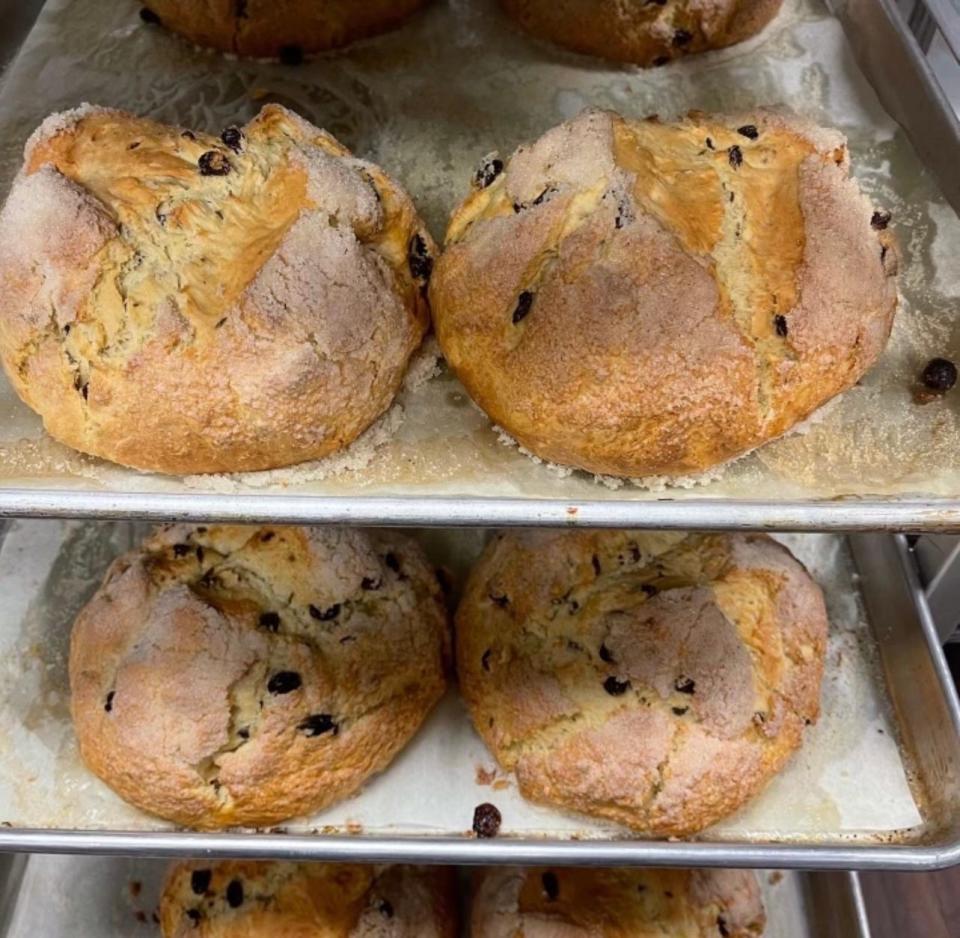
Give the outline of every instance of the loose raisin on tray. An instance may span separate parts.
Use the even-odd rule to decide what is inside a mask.
[[[605,679],[603,686],[605,691],[612,696],[622,696],[631,686],[630,680],[621,680],[616,677],[611,675]]]
[[[777,336],[786,337],[788,334],[788,324],[785,316],[778,314],[774,316],[774,324]]]
[[[429,281],[433,268],[433,260],[428,251],[426,241],[421,234],[415,233],[408,244],[408,263],[411,275],[415,280],[423,282]]]
[[[674,34],[672,42],[674,46],[681,47],[688,45],[693,40],[693,36],[688,30],[679,29]]]
[[[287,671],[280,671],[273,675],[268,682],[267,688],[270,693],[276,695],[282,695],[290,693],[301,687],[302,683],[301,677],[297,672]]]
[[[152,10],[146,7],[142,7],[139,12],[140,17],[143,22],[152,25],[161,25],[161,18]]]
[[[387,900],[381,900],[378,910],[383,917],[389,919],[393,917],[394,911],[392,904]]]
[[[737,130],[739,134],[744,136],[749,139],[754,140],[759,137],[759,132],[756,126],[751,124],[740,126]]]
[[[543,873],[541,879],[544,893],[547,900],[551,902],[556,901],[559,895],[559,884],[556,874],[551,871]]]
[[[675,681],[674,688],[677,692],[687,694],[694,694],[696,684],[693,679],[686,677],[680,677]]]
[[[242,882],[238,879],[232,879],[228,885],[226,891],[226,898],[228,903],[231,908],[238,908],[244,903],[244,890]]]
[[[304,61],[304,52],[301,46],[292,44],[282,46],[279,50],[279,59],[282,64],[289,66],[300,66]]]
[[[194,894],[201,896],[205,895],[210,886],[213,872],[209,869],[199,869],[193,871],[191,875],[191,889]]]
[[[235,152],[240,152],[243,145],[244,136],[239,127],[232,125],[224,130],[221,135],[222,142]]]
[[[531,309],[534,297],[533,293],[529,291],[522,291],[519,296],[516,307],[512,315],[512,320],[513,324],[517,324],[523,320],[529,313]]]
[[[888,226],[892,217],[891,213],[877,210],[873,212],[871,219],[871,227],[876,230],[885,230]]]
[[[273,633],[278,631],[280,624],[280,618],[277,612],[263,612],[259,618],[259,626]]]
[[[477,186],[482,189],[486,188],[502,173],[504,166],[503,161],[498,158],[492,158],[484,162],[478,169],[475,174],[475,181]]]
[[[502,820],[501,814],[495,806],[489,803],[482,803],[475,808],[472,829],[479,838],[494,838],[499,831]]]
[[[308,607],[311,617],[320,621],[329,621],[335,619],[339,614],[341,610],[341,604],[336,603],[331,606],[322,610],[312,604]]]
[[[930,390],[943,393],[950,390],[956,383],[958,374],[956,364],[946,359],[938,357],[930,360],[922,371],[921,378],[923,385]]]
[[[735,169],[739,168],[742,164],[743,159],[742,152],[738,145],[731,146],[728,151],[728,157],[730,165]]]
[[[229,174],[232,167],[225,153],[219,150],[210,150],[200,156],[198,163],[200,173],[204,176],[225,176]]]
[[[309,737],[315,737],[331,732],[335,735],[338,735],[339,727],[330,714],[314,714],[309,716],[298,725],[298,729]]]

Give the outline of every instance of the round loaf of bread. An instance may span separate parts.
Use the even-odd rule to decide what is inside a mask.
[[[715,0],[709,4],[684,0],[506,0],[501,0],[504,9],[533,35],[544,38],[576,51],[646,66],[660,66],[679,56],[729,46],[755,35],[774,18],[781,6],[781,0]]]
[[[484,871],[476,877],[471,913],[471,938],[560,938],[749,938],[763,934],[765,918],[759,887],[753,873],[746,870],[659,870],[655,869],[499,868]]]
[[[163,938],[457,938],[456,877],[452,869],[397,866],[382,867],[309,863],[236,861],[221,862],[196,861],[177,864],[171,871],[159,906]]]
[[[618,476],[682,475],[713,467],[780,435],[861,377],[884,349],[897,303],[896,256],[885,213],[874,212],[850,175],[843,136],[771,112],[722,118],[696,114],[676,123],[629,121],[611,112],[587,111],[517,151],[507,163],[490,156],[474,178],[474,190],[453,215],[431,288],[435,327],[447,359],[476,402],[523,446],[549,461]]]
[[[740,807],[764,787],[800,744],[804,725],[817,720],[827,633],[826,611],[819,587],[787,550],[765,535],[718,535],[619,531],[558,532],[542,530],[496,536],[472,571],[456,619],[458,674],[475,727],[503,769],[515,772],[521,794],[534,801],[609,819],[654,836],[683,836],[696,833]]]
[[[198,44],[242,55],[262,57],[284,56],[297,61],[300,55],[343,46],[353,41],[395,28],[409,15],[424,6],[429,0],[286,0],[144,0],[145,6],[164,25]]]
[[[437,579],[417,545],[401,534],[350,529],[179,525],[160,529],[139,548],[115,560],[99,589],[74,623],[70,654],[72,715],[82,757],[90,769],[127,801],[148,812],[186,826],[203,829],[269,825],[318,810],[349,795],[388,764],[414,734],[444,690],[448,639],[446,611]]]
[[[349,444],[389,406],[430,321],[423,288],[432,266],[432,242],[407,195],[377,167],[355,158],[330,136],[279,106],[268,106],[244,129],[230,127],[218,138],[155,123],[120,112],[86,108],[48,119],[26,146],[26,162],[0,215],[0,357],[19,396],[43,417],[48,433],[68,446],[136,468],[172,473],[254,470],[283,466],[327,455]]]

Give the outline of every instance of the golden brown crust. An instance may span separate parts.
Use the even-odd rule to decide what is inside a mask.
[[[896,252],[890,232],[871,229],[872,209],[850,176],[843,136],[771,113],[718,117],[695,114],[675,124],[626,120],[610,112],[587,111],[516,152],[498,175],[488,172],[454,214],[430,289],[436,328],[445,356],[476,402],[502,427],[539,457],[599,473],[626,476],[683,475],[717,465],[780,435],[863,375],[885,347],[896,306]]]
[[[675,57],[736,44],[757,33],[776,16],[782,0],[501,0],[503,6],[528,32],[576,51],[645,66],[662,65]]]
[[[145,0],[145,6],[156,14],[164,25],[199,44],[242,55],[273,58],[287,47],[310,53],[338,47],[397,27],[409,15],[426,5],[427,0],[272,0],[173,0]]]
[[[707,535],[620,531],[590,532],[531,531],[497,536],[474,567],[456,617],[458,675],[475,727],[504,769],[515,772],[521,792],[532,800],[608,819],[657,836],[685,836],[701,830],[740,807],[764,787],[800,744],[804,725],[816,721],[828,626],[821,590],[788,551],[764,535]]]
[[[0,284],[6,297],[0,321],[0,354],[15,390],[42,417],[49,434],[74,448],[137,468],[176,473],[253,470],[282,466],[326,455],[349,444],[389,406],[430,321],[422,284],[430,262],[419,257],[411,271],[409,245],[434,247],[409,198],[376,166],[354,158],[335,139],[280,107],[269,106],[240,132],[223,140],[111,111],[87,108],[48,119],[26,147],[26,163],[0,216]]]
[[[188,526],[163,527],[138,549],[114,561],[97,593],[76,619],[71,640],[70,669],[73,721],[86,766],[129,802],[149,812],[187,826],[206,829],[236,825],[263,826],[318,810],[354,792],[372,775],[384,769],[415,732],[444,691],[448,617],[437,580],[418,546],[400,533],[331,528]]]
[[[455,875],[452,869],[399,866],[384,867],[284,862],[227,861],[223,862],[195,861],[178,864],[172,868],[159,906],[163,938],[457,938]]]
[[[487,870],[476,876],[471,913],[471,938],[663,938],[749,938],[763,934],[765,915],[757,881],[752,871],[740,870],[573,869],[556,867],[519,869],[503,868]]]

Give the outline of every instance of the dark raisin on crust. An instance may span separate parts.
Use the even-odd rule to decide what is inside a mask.
[[[290,66],[298,66],[302,64],[304,60],[304,53],[301,46],[293,44],[283,45],[279,50],[279,59],[282,64]]]
[[[690,678],[681,676],[677,678],[674,684],[674,688],[677,692],[691,695],[695,693],[696,682]]]
[[[752,140],[756,140],[759,136],[759,132],[756,126],[751,124],[738,127],[737,132],[741,135]]]
[[[717,927],[721,938],[729,938],[730,933],[724,916],[721,915],[717,917]]]
[[[479,838],[491,838],[497,836],[502,820],[499,810],[493,805],[489,803],[482,803],[475,808],[472,829]]]
[[[871,219],[871,227],[876,230],[885,230],[888,226],[892,217],[891,213],[877,210],[873,212]]]
[[[219,150],[210,150],[201,155],[198,162],[200,174],[204,176],[225,176],[229,174],[231,170],[231,165],[226,154]]]
[[[228,903],[231,908],[238,908],[243,904],[244,898],[244,890],[242,882],[238,879],[231,880],[226,889],[226,898]]]
[[[243,146],[244,136],[240,128],[232,124],[224,130],[221,135],[221,139],[225,145],[235,152],[240,152]]]
[[[516,306],[512,314],[512,320],[513,324],[517,324],[523,320],[530,312],[534,298],[534,294],[530,291],[524,291],[519,294]]]
[[[320,621],[329,621],[337,618],[341,610],[341,604],[336,603],[325,609],[321,609],[312,604],[308,605],[308,609],[311,617]]]
[[[689,31],[682,29],[678,29],[674,34],[672,42],[674,46],[681,47],[688,45],[693,40],[693,36]]]
[[[191,141],[196,141],[196,136],[192,131],[188,130],[181,131],[181,138]]]
[[[660,67],[668,63],[670,60],[669,56],[659,56],[652,60],[652,65],[655,67]]]
[[[600,561],[597,555],[593,553],[591,560],[592,565],[594,572],[596,576],[600,576],[602,569]]]
[[[599,650],[599,656],[603,662],[609,663],[611,664],[616,662],[613,654],[605,643],[601,643]]]
[[[191,872],[191,889],[194,894],[201,896],[205,895],[210,886],[212,875],[212,869],[198,869]]]
[[[260,540],[262,543],[266,543],[272,540],[275,536],[275,532],[271,531],[267,531],[260,535]]]
[[[672,707],[672,712],[678,716],[682,716],[688,712],[689,708],[687,707]]]
[[[384,562],[389,569],[396,573],[400,573],[401,569],[399,560],[394,553],[388,552],[384,558]]]
[[[948,359],[937,357],[932,359],[926,364],[921,375],[921,381],[926,388],[942,393],[950,390],[956,383],[958,374],[956,365]]]
[[[173,545],[173,552],[175,557],[180,558],[184,557],[190,553],[191,553],[192,549],[190,545],[185,543],[178,543]]]
[[[192,909],[187,909],[185,912],[186,917],[189,918],[192,923],[194,928],[198,927],[202,917],[202,912],[198,909],[194,908]]]
[[[394,914],[394,910],[392,905],[389,901],[384,899],[379,903],[378,910],[383,917],[388,919],[392,918]]]
[[[237,734],[240,739],[245,740],[249,739],[250,733],[249,727],[243,727],[237,730]]]
[[[486,649],[483,653],[481,657],[481,665],[484,671],[489,672],[490,668],[489,662],[492,651],[492,649]]]
[[[408,247],[408,263],[411,275],[416,280],[422,282],[429,281],[433,268],[433,260],[429,253],[426,241],[420,233],[415,233],[410,240]]]
[[[202,564],[204,559],[205,554],[204,550],[202,546],[197,546],[195,551],[198,562]]]
[[[656,586],[648,583],[641,584],[641,590],[646,596],[651,597],[655,596],[659,592]]]
[[[786,337],[788,334],[788,324],[785,316],[778,314],[774,316],[774,323],[776,334],[780,337]]]
[[[364,577],[361,582],[361,588],[365,591],[374,591],[380,589],[382,585],[382,579],[379,577]]]
[[[280,671],[273,675],[268,681],[267,688],[270,693],[276,695],[282,695],[293,692],[301,687],[302,683],[301,677],[297,672],[289,671]]]
[[[612,696],[622,696],[631,686],[630,680],[621,680],[612,675],[605,679],[603,686],[605,691]]]
[[[161,18],[152,10],[146,7],[142,7],[139,12],[139,16],[143,22],[152,25],[161,25]]]
[[[708,149],[713,150],[715,149],[714,143],[710,137],[706,137],[705,144]]]
[[[115,695],[115,691],[110,691],[107,695],[105,701],[104,708],[105,712],[110,713],[113,708],[113,702]]]
[[[509,604],[509,597],[505,595],[497,594],[491,592],[488,597],[494,604],[500,608],[506,608]]]
[[[264,612],[259,617],[259,626],[273,633],[278,631],[280,624],[280,618],[277,612]]]
[[[502,173],[504,166],[503,161],[498,158],[492,158],[484,162],[478,169],[475,174],[475,181],[477,186],[482,189],[486,188]]]
[[[551,871],[547,871],[542,874],[541,879],[544,894],[548,902],[552,902],[556,901],[559,895],[559,883],[556,874]]]
[[[739,168],[742,164],[743,159],[741,150],[739,146],[735,145],[729,148],[728,153],[729,164],[735,169]]]
[[[883,263],[888,252],[888,248],[887,245],[881,245],[880,257],[881,263]]]
[[[332,733],[337,736],[339,732],[339,727],[330,714],[313,714],[309,716],[298,725],[298,729],[308,737],[315,737],[328,733]]]

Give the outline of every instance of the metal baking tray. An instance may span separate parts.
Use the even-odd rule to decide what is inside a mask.
[[[806,731],[804,746],[758,798],[695,839],[684,842],[638,840],[618,826],[529,804],[520,795],[511,776],[500,772],[475,732],[457,695],[452,691],[390,768],[353,797],[312,817],[295,819],[269,831],[184,832],[129,806],[82,766],[69,718],[65,665],[71,622],[112,558],[139,537],[139,527],[128,523],[20,521],[9,524],[0,551],[0,726],[0,851],[187,856],[203,855],[445,863],[530,863],[833,868],[932,868],[960,861],[960,711],[904,542],[884,536],[780,535],[824,588],[831,621],[820,721]],[[445,563],[459,582],[486,538],[483,530],[417,531],[435,561]],[[475,840],[469,830],[476,804],[494,802],[504,817],[498,838]]]
[[[789,0],[766,32],[744,44],[645,71],[581,57],[523,37],[498,11],[496,0],[439,0],[400,30],[297,67],[223,59],[139,22],[136,1],[49,0],[4,75],[0,91],[0,191],[17,171],[23,139],[46,114],[87,99],[213,130],[248,117],[268,99],[290,105],[395,173],[408,186],[434,233],[440,235],[477,159],[495,147],[508,151],[589,104],[611,106],[631,115],[783,104],[847,133],[859,182],[876,202],[892,209],[904,252],[903,305],[891,344],[877,369],[802,428],[710,476],[664,487],[663,479],[614,488],[583,473],[562,474],[505,444],[448,373],[403,392],[384,422],[341,457],[278,472],[180,479],[132,472],[70,451],[45,436],[38,420],[0,380],[0,515],[27,516],[322,521],[412,525],[565,524],[796,530],[960,530],[960,391],[921,408],[908,389],[925,360],[937,354],[960,359],[960,332],[955,329],[956,257],[960,251],[960,187],[955,171],[960,145],[957,120],[892,0],[831,0],[834,14],[819,0]],[[0,42],[18,43],[16,24],[37,1],[0,2]]]
[[[0,897],[7,896],[7,903],[0,905],[0,938],[127,938],[131,935],[153,936],[159,933],[154,917],[168,864],[151,859],[52,857],[14,857],[5,865],[0,861]],[[767,913],[767,925],[763,938],[870,938],[869,926],[856,873],[776,873],[757,871]]]

